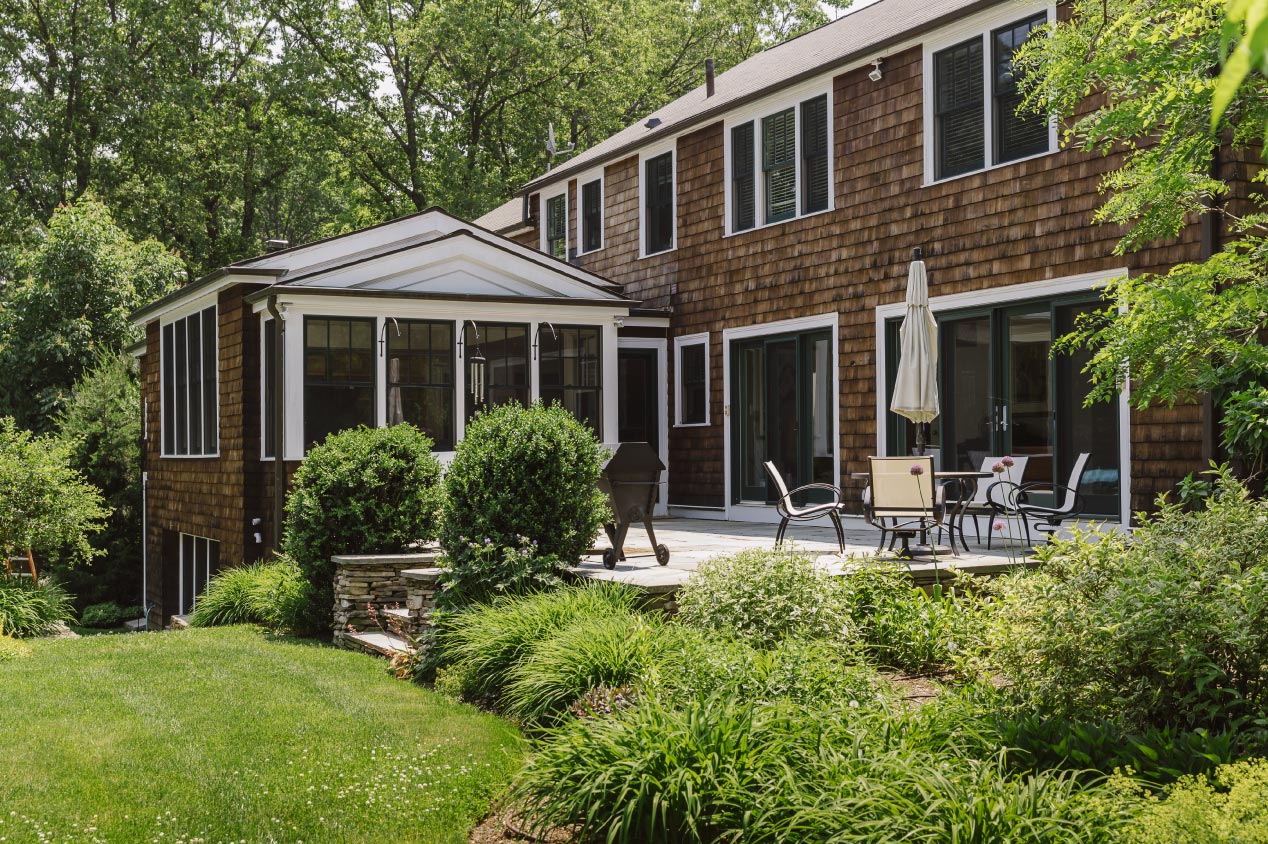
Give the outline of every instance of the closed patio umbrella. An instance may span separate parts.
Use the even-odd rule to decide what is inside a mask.
[[[918,247],[910,266],[906,297],[906,314],[900,329],[900,360],[890,406],[891,410],[916,424],[917,438],[917,453],[923,454],[925,443],[923,426],[938,416],[940,411],[937,381],[937,325],[929,306],[928,286],[926,270]]]

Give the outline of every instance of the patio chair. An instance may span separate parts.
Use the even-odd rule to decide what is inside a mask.
[[[902,541],[901,556],[909,558],[911,554],[910,539],[943,526],[945,491],[936,484],[932,458],[928,456],[913,457],[869,457],[870,484],[864,496],[864,514],[867,522],[882,532],[877,551],[885,549],[887,536],[891,549],[895,541]],[[920,466],[922,472],[918,475],[912,473],[912,466]],[[952,552],[958,555],[953,542]]]
[[[978,543],[982,541],[979,518],[983,516],[987,517],[988,533],[986,546],[990,549],[992,535],[990,528],[995,516],[1005,511],[1005,503],[1002,499],[994,500],[990,498],[989,491],[999,479],[1007,479],[1019,485],[1024,482],[1026,466],[1029,460],[1029,456],[1014,456],[1014,466],[1002,475],[996,475],[992,473],[991,477],[978,479],[976,488],[973,495],[966,504],[958,526],[961,543],[967,552],[969,549],[963,535],[963,520],[965,516],[972,518]],[[981,461],[980,472],[991,472],[994,465],[1002,460],[1002,457],[984,456]]]
[[[775,505],[781,519],[774,546],[778,547],[782,544],[789,521],[811,521],[826,515],[831,521],[837,536],[840,552],[844,553],[844,533],[839,514],[841,503],[841,490],[831,484],[815,483],[804,485],[790,491],[778,469],[772,461],[767,461],[762,465],[778,496]],[[793,496],[808,490],[824,490],[831,493],[833,499],[829,502],[798,505],[793,501]]]
[[[990,500],[1002,502],[1001,515],[1019,517],[1024,527],[1027,545],[1031,545],[1031,521],[1035,520],[1034,530],[1050,537],[1064,521],[1077,518],[1085,509],[1084,499],[1078,488],[1082,480],[1091,453],[1083,452],[1077,457],[1066,485],[1043,482],[1016,484],[1006,481],[998,481],[991,485]],[[1031,501],[1029,496],[1035,493],[1051,494],[1054,500],[1061,499],[1056,506],[1041,505]]]

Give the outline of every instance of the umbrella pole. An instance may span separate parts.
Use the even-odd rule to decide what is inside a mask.
[[[926,438],[925,423],[916,423],[916,455],[923,456],[925,452]]]

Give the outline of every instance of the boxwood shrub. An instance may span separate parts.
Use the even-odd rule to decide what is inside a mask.
[[[595,485],[606,455],[592,431],[560,406],[535,403],[530,408],[510,403],[479,414],[468,425],[444,479],[445,499],[441,541],[453,572],[446,590],[448,603],[468,602],[488,597],[489,568],[503,565],[501,554],[483,554],[480,548],[517,549],[527,545],[535,549],[534,558],[546,569],[575,564],[592,546],[607,515],[606,499]],[[521,578],[530,589],[538,582],[529,570]],[[503,584],[502,593],[514,591],[514,584]]]
[[[411,425],[403,424],[385,428],[357,428],[330,435],[323,443],[309,450],[295,476],[288,500],[283,550],[299,567],[305,582],[301,598],[294,603],[294,615],[287,625],[297,632],[312,634],[330,633],[333,605],[333,555],[404,552],[413,544],[436,538],[441,467],[432,450],[432,441]]]

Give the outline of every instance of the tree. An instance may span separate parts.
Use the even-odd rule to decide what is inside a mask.
[[[5,507],[0,507],[0,553],[31,551],[73,565],[87,562],[99,552],[88,543],[88,536],[102,529],[109,510],[102,502],[100,493],[71,467],[68,445],[52,436],[36,436],[19,428],[11,418],[0,418],[0,487],[4,492]]]
[[[101,355],[119,353],[135,334],[128,317],[135,309],[173,289],[184,275],[181,262],[155,241],[133,242],[114,222],[104,206],[91,199],[57,209],[42,242],[19,263],[20,276],[0,304],[0,414],[11,416],[22,426],[39,432],[51,429],[55,415],[63,409],[74,384]]]

